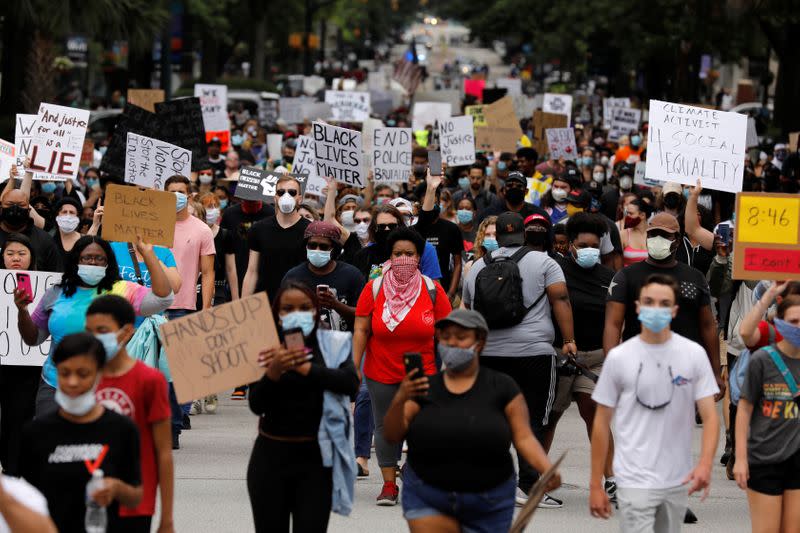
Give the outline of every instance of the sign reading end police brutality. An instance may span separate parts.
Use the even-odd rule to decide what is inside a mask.
[[[125,182],[159,190],[163,190],[165,181],[173,175],[180,175],[188,177],[191,171],[191,151],[160,140],[128,132],[127,139],[125,162]]]
[[[355,187],[361,188],[366,186],[362,153],[362,132],[315,122],[312,125],[312,138],[314,142],[314,156],[316,175],[321,177],[328,176],[332,177],[337,181]]]
[[[14,291],[17,286],[17,273],[24,273],[29,275],[33,294],[33,302],[28,305],[28,310],[31,314],[36,309],[46,290],[52,286],[61,282],[62,273],[24,271],[16,270],[0,270],[0,280],[2,284],[1,301],[3,322],[0,331],[0,366],[42,366],[49,352],[51,344],[50,336],[42,343],[37,346],[32,347],[26,344],[22,339],[17,326],[18,310],[14,302]]]
[[[738,113],[726,112],[660,101],[650,100],[647,173],[650,178],[693,186],[700,177],[704,188],[732,192],[742,191],[744,160],[746,149],[747,115]]]
[[[410,128],[375,128],[372,133],[372,158],[374,169],[374,182],[408,182],[412,162],[411,158],[412,148],[412,133]]]
[[[439,122],[440,148],[445,163],[449,166],[461,166],[471,164],[475,162],[475,139],[473,122],[473,118],[471,115],[448,118]]]

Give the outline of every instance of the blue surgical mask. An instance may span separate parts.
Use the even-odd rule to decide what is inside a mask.
[[[220,201],[220,210],[225,210],[223,209],[227,208],[228,204],[229,203],[227,199],[223,199],[221,200]]]
[[[470,186],[470,179],[467,177],[463,177],[459,178],[458,183],[459,187],[463,190],[468,190]]]
[[[485,174],[487,177],[491,177],[492,173],[492,167],[490,166],[486,166],[485,169]]]
[[[600,261],[600,250],[597,248],[587,247],[589,248],[576,248],[576,256],[575,260],[577,264],[583,268],[588,269],[593,267]]]
[[[315,316],[313,312],[309,311],[294,311],[280,317],[282,329],[285,331],[291,329],[300,328],[305,336],[308,337],[315,327]]]
[[[631,147],[632,145],[635,149],[636,148],[641,144],[641,137],[637,135],[635,135],[630,138]]]
[[[463,370],[469,366],[475,356],[475,347],[464,348],[438,343],[437,350],[441,358],[448,370],[457,372]]]
[[[109,332],[105,333],[96,334],[95,338],[102,343],[106,354],[106,361],[110,361],[116,356],[119,351],[120,347],[117,337],[117,332]]]
[[[176,199],[176,212],[179,212],[186,208],[188,202],[188,198],[186,194],[179,192],[174,192]]]
[[[499,161],[497,164],[497,168],[499,171],[503,171],[507,170],[507,163],[504,161]]]
[[[90,178],[86,180],[87,187],[90,189],[94,188],[95,186],[99,185],[99,179],[97,178]]]
[[[240,146],[243,142],[243,136],[240,134],[233,134],[231,138],[231,144],[235,146]]]
[[[800,327],[778,318],[774,318],[774,322],[775,328],[787,342],[796,347],[800,347]]]
[[[640,310],[638,316],[641,325],[653,332],[658,333],[668,326],[669,326],[672,320],[672,308],[664,307],[658,307],[640,306]]]
[[[389,119],[388,121],[387,119],[386,125],[389,127],[393,127],[396,125],[396,121],[394,120]]]
[[[90,265],[78,264],[78,275],[85,285],[93,287],[99,284],[104,278],[106,274],[106,266]]]
[[[43,194],[53,194],[56,190],[56,184],[53,182],[44,182],[46,183],[42,183],[41,188]]]
[[[463,224],[467,224],[473,221],[474,214],[471,210],[465,209],[460,209],[456,212],[459,223]]]
[[[307,259],[314,267],[321,268],[328,264],[331,260],[331,251],[313,250],[307,250]]]
[[[582,158],[582,162],[583,166],[592,166],[594,161],[592,157],[588,156]]]
[[[487,251],[488,252],[492,252],[498,249],[499,245],[496,239],[494,238],[485,238],[483,242],[483,246]]]

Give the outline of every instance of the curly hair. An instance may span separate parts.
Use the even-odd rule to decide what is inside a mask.
[[[120,281],[119,268],[115,255],[109,243],[100,237],[87,235],[78,239],[72,249],[68,254],[66,263],[61,283],[63,294],[68,297],[74,295],[78,287],[84,285],[81,279],[78,275],[78,267],[80,260],[80,255],[85,248],[92,244],[96,244],[102,248],[107,257],[106,272],[104,278],[100,281],[96,287],[98,295],[111,290],[115,282]]]

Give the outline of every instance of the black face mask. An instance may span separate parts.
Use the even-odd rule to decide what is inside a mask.
[[[546,247],[547,242],[548,238],[548,232],[529,231],[525,231],[525,242],[530,246],[538,248],[542,248]]]
[[[23,208],[17,205],[13,205],[2,209],[2,220],[12,227],[17,227],[24,226],[29,219],[30,208]]]
[[[522,203],[524,199],[525,192],[523,189],[515,188],[511,188],[506,190],[506,198],[510,204],[515,205]]]
[[[669,193],[664,198],[664,206],[669,209],[676,209],[678,206],[680,201],[680,197],[674,193]]]
[[[412,171],[414,176],[418,178],[425,178],[427,169],[425,165],[413,165]]]
[[[289,163],[293,163],[294,156],[286,156],[283,158],[284,162]]]

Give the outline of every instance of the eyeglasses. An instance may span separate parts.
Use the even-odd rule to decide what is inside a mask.
[[[330,244],[324,243],[308,242],[307,245],[307,249],[309,250],[313,250],[328,251],[332,250],[332,246]]]
[[[102,255],[82,255],[79,259],[79,264],[97,265],[102,266],[107,264],[107,257]]]
[[[661,403],[652,405],[641,400],[639,393],[639,381],[643,368],[643,363],[640,362],[635,384],[635,394],[637,403],[650,410],[659,410],[665,407],[671,403],[674,394],[675,382],[672,371],[671,366],[668,367],[670,383],[670,395],[668,401]]]
[[[280,189],[276,190],[276,196],[282,196],[287,193],[291,196],[293,197],[297,196],[298,192],[298,191],[293,189],[291,190]]]
[[[391,231],[398,228],[399,224],[395,223],[392,223],[388,224],[377,224],[375,228],[379,231]]]

